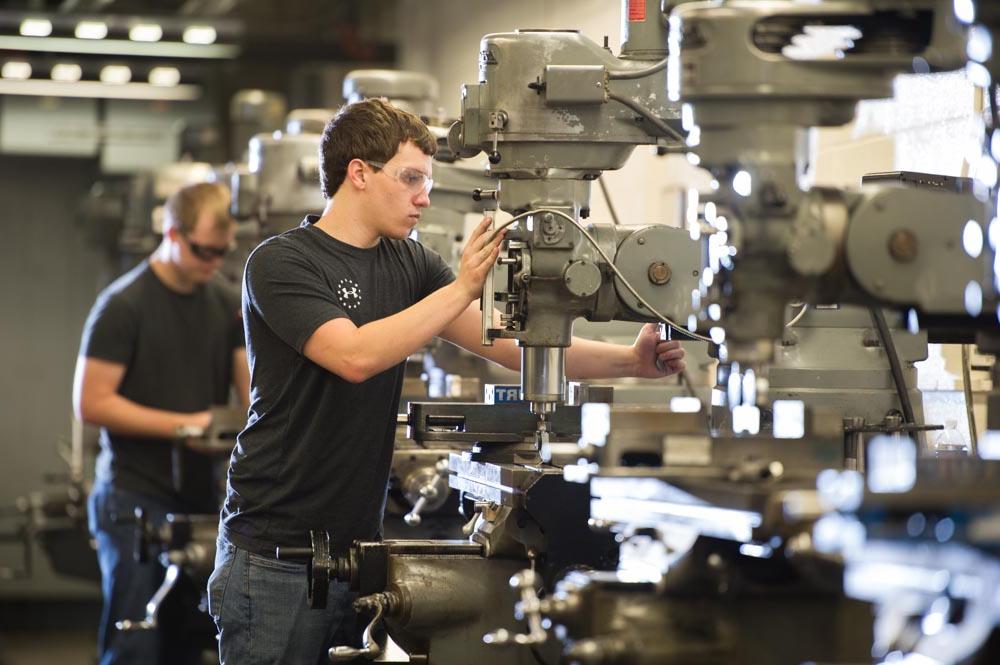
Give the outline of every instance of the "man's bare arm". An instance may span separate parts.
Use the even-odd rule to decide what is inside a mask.
[[[239,347],[233,351],[232,366],[232,384],[241,405],[246,410],[249,406],[249,402],[250,380],[247,353],[245,347]]]
[[[684,367],[683,359],[684,353],[678,342],[658,341],[656,327],[651,325],[644,328],[631,346],[613,344],[573,337],[570,345],[566,352],[566,378],[577,380],[604,379],[628,377],[659,378],[680,372]],[[473,353],[515,371],[520,370],[520,349],[512,339],[497,339],[492,346],[482,346],[481,341],[481,315],[477,303],[473,302],[466,310],[442,330],[440,337]],[[661,360],[663,371],[656,367],[656,358]],[[494,327],[499,327],[496,313],[494,313]]]
[[[126,370],[124,365],[81,355],[77,360],[73,390],[74,411],[78,419],[86,423],[104,427],[117,434],[145,437],[173,438],[180,427],[207,427],[211,419],[210,411],[184,413],[157,409],[141,405],[120,395],[117,391]]]

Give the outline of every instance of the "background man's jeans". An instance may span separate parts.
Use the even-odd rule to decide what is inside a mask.
[[[169,508],[151,497],[117,488],[105,483],[97,483],[88,498],[89,528],[97,543],[97,552],[102,578],[102,592],[104,600],[98,635],[98,649],[100,665],[183,665],[201,662],[201,641],[191,634],[204,635],[204,624],[211,624],[197,609],[200,592],[185,574],[161,607],[158,629],[122,633],[115,628],[115,622],[123,619],[140,620],[146,616],[146,604],[163,581],[165,569],[154,557],[142,564],[135,562],[134,555],[136,543],[135,507],[142,507],[150,524],[158,525],[163,523]]]
[[[317,665],[329,663],[328,649],[338,644],[353,644],[354,612],[351,605],[353,599],[345,584],[331,582],[326,610],[309,609],[307,598],[306,564],[278,560],[244,551],[220,536],[217,546],[215,568],[209,580],[209,610],[219,630],[220,661],[222,665]]]

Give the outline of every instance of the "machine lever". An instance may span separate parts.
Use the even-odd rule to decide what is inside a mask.
[[[529,630],[527,634],[514,633],[502,628],[483,636],[484,643],[496,646],[521,645],[536,645],[546,642],[548,636],[543,626],[541,610],[541,602],[537,595],[536,588],[540,580],[538,574],[529,568],[515,574],[510,580],[510,586],[520,592],[521,600],[515,604],[515,615],[518,619],[522,618],[527,621]]]
[[[436,475],[422,485],[419,489],[419,495],[412,508],[403,518],[404,522],[409,526],[419,526],[422,521],[421,512],[431,503],[435,501],[441,496],[442,490],[439,483],[448,476],[448,463],[446,459],[439,459],[435,466]],[[446,485],[444,491],[447,492]]]
[[[347,646],[337,646],[330,648],[328,654],[331,661],[336,662],[348,661],[361,657],[370,660],[375,660],[382,652],[382,647],[373,638],[374,627],[382,618],[385,606],[377,597],[370,597],[371,602],[362,602],[370,599],[359,599],[355,604],[355,610],[374,606],[375,612],[373,617],[364,630],[362,638],[363,647],[359,649]]]
[[[422,521],[421,514],[420,514],[427,503],[428,497],[424,495],[422,487],[421,495],[417,500],[410,511],[404,515],[403,519],[406,525],[409,526],[415,527],[420,525]]]
[[[115,622],[115,628],[123,632],[157,629],[158,621],[158,612],[165,598],[175,586],[181,571],[180,565],[172,564],[167,568],[164,581],[146,605],[146,617],[141,621],[122,620]]]
[[[471,536],[475,529],[476,524],[480,516],[488,509],[490,504],[487,502],[476,501],[471,517],[467,523],[463,525],[462,530],[463,535],[467,536]]]

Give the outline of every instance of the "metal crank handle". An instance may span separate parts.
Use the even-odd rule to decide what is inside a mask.
[[[670,340],[671,336],[670,328],[666,324],[661,322],[658,325],[659,336],[661,341]],[[661,359],[657,356],[655,361],[655,365],[660,372],[665,373],[668,371]]]
[[[328,650],[329,659],[333,662],[347,661],[361,657],[370,660],[376,659],[382,652],[382,648],[373,638],[374,627],[381,620],[384,610],[384,603],[377,602],[374,616],[363,632],[362,640],[363,648],[360,649],[346,646],[335,646]]]
[[[428,500],[426,496],[421,496],[415,503],[412,508],[411,511],[404,515],[403,520],[407,526],[415,527],[420,525],[422,521],[421,513]]]
[[[166,597],[174,587],[180,575],[181,567],[176,564],[171,564],[167,569],[164,581],[154,594],[146,606],[146,618],[140,621],[122,620],[115,622],[115,628],[123,632],[150,630],[157,628],[158,622],[158,613],[161,605]]]
[[[520,592],[521,599],[515,606],[515,616],[519,619],[524,619],[528,624],[529,632],[525,634],[512,633],[502,628],[483,636],[483,642],[488,645],[497,646],[517,645],[526,646],[541,644],[547,641],[548,636],[542,622],[542,607],[536,591],[536,586],[541,582],[537,573],[529,568],[515,574],[509,581],[510,586]]]
[[[486,275],[483,285],[481,300],[481,309],[482,345],[487,346],[493,346],[493,340],[489,333],[493,325],[494,278],[494,267],[492,265]],[[495,216],[489,215],[491,221],[489,227],[490,237],[495,226]]]

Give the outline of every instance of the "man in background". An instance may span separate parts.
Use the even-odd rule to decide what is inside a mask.
[[[153,254],[101,292],[85,323],[74,379],[73,398],[77,418],[101,428],[95,485],[88,504],[90,530],[95,538],[102,577],[103,606],[98,641],[100,665],[201,662],[190,640],[177,633],[182,630],[172,613],[167,603],[161,611],[160,629],[123,632],[115,628],[116,621],[145,617],[145,605],[163,580],[164,569],[155,559],[139,565],[133,558],[136,534],[134,512],[140,507],[152,525],[160,524],[168,513],[217,513],[219,506],[212,458],[184,449],[176,460],[173,444],[210,426],[212,407],[229,404],[232,387],[244,409],[248,403],[249,379],[238,296],[214,278],[233,242],[236,227],[229,213],[230,195],[223,185],[203,183],[182,188],[166,200],[163,239]]]

